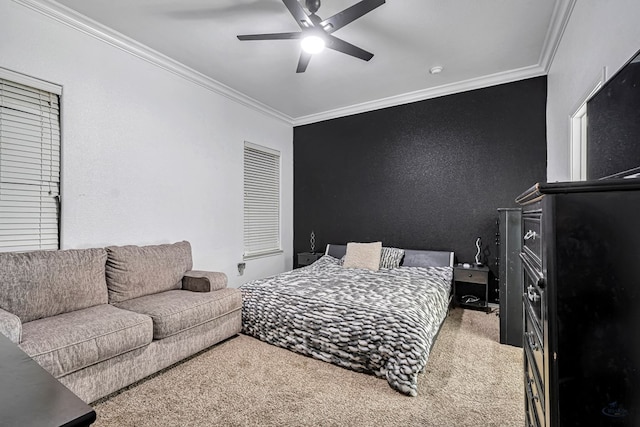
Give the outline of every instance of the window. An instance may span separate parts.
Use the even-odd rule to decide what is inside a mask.
[[[60,211],[59,207],[60,185],[60,145],[59,94],[36,88],[24,83],[31,79],[23,76],[17,81],[0,78],[0,252],[59,248],[59,223]],[[1,70],[0,75],[5,76],[11,72]],[[44,82],[45,87],[55,86]]]
[[[262,256],[281,252],[280,229],[280,152],[257,145],[245,141],[244,151],[244,257],[249,258]]]

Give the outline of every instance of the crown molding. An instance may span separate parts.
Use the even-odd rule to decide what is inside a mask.
[[[52,0],[12,0],[70,27],[104,42],[213,92],[254,110],[293,126],[298,126],[424,100],[540,76],[547,74],[577,0],[557,0],[552,15],[539,60],[537,65],[531,66],[412,92],[339,108],[319,113],[294,118],[254,99],[136,41]]]
[[[195,84],[247,107],[271,117],[292,125],[293,118],[246,95],[209,77],[134,40],[64,6],[52,0],[12,0],[15,2],[37,12],[128,53]]]
[[[481,77],[459,82],[382,99],[295,118],[293,124],[298,126],[341,117],[409,103],[491,86],[516,81],[548,74],[550,67],[577,0],[557,0],[553,11],[537,65]]]
[[[357,114],[380,109],[439,97],[443,96],[497,85],[545,75],[546,71],[541,66],[535,65],[514,70],[502,72],[458,82],[399,95],[353,105],[324,112],[300,117],[294,119],[293,125],[298,126]]]
[[[557,0],[553,11],[549,27],[546,34],[538,64],[548,73],[557,50],[576,3],[576,0]]]

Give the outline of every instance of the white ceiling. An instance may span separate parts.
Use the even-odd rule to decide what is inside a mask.
[[[296,124],[422,99],[453,92],[544,74],[548,65],[543,63],[553,48],[562,9],[556,4],[562,0],[392,0],[333,34],[372,53],[374,58],[368,63],[329,49],[313,57],[305,73],[295,74],[300,49],[298,40],[239,41],[235,35],[245,34],[296,31],[300,29],[281,0],[57,0],[63,5],[165,55],[210,78],[239,92]],[[323,0],[318,15],[326,18],[354,4],[358,0]],[[428,69],[436,65],[444,67],[443,73],[431,75]]]

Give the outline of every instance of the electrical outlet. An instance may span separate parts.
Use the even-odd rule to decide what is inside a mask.
[[[242,276],[244,272],[246,265],[246,263],[242,262],[240,263],[238,263],[237,266],[239,275]]]

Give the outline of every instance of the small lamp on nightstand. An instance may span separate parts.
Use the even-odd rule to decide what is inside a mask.
[[[315,253],[315,234],[313,230],[312,229],[310,236],[310,243],[311,253]]]
[[[475,245],[477,249],[477,251],[475,257],[475,265],[477,266],[481,266],[483,265],[481,261],[480,262],[481,243],[481,239],[479,236],[476,240]]]

